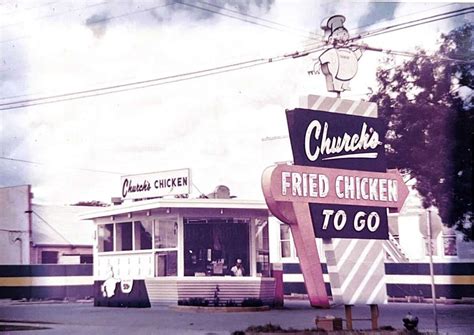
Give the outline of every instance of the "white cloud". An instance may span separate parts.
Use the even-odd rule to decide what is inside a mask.
[[[78,168],[137,173],[188,167],[192,169],[194,183],[204,192],[211,192],[218,183],[230,186],[232,194],[245,198],[261,197],[260,176],[264,166],[262,148],[262,137],[286,134],[285,108],[296,108],[299,95],[311,93],[325,94],[323,76],[306,76],[316,55],[198,79],[115,94],[1,112],[2,155],[45,163],[39,165],[0,161],[0,168],[10,171],[0,181],[2,185],[17,182],[33,184],[37,200],[65,203],[93,199],[106,200],[119,194],[119,175],[82,171]],[[148,13],[127,16],[109,21],[99,34],[84,23],[93,15],[112,16],[137,9],[136,3],[119,3],[103,8],[93,7],[39,20],[32,20],[33,16],[20,16],[26,21],[20,32],[28,37],[16,42],[15,51],[26,59],[25,64],[19,63],[21,76],[0,84],[11,86],[7,95],[41,93],[49,95],[189,72],[257,58],[274,56],[301,49],[306,41],[301,31],[285,32],[270,29],[217,15],[197,21],[192,8],[184,10],[170,6],[156,9],[156,13],[162,14],[161,23]],[[251,6],[251,14],[308,31],[316,29],[331,4],[316,5],[312,2],[276,1],[268,13]],[[432,47],[438,32],[427,34],[425,29],[401,32],[395,37],[384,35],[368,40],[371,44],[406,50],[420,42]],[[378,55],[365,54],[361,60],[359,74],[352,84],[354,97],[367,92],[367,86],[373,86]],[[348,22],[355,22],[366,13],[366,4],[339,2],[338,11],[348,16]],[[407,4],[397,6],[396,16],[411,11]],[[56,12],[68,10],[73,4],[67,3]],[[38,13],[50,13],[46,5]],[[15,36],[11,26],[7,34]],[[286,31],[288,27],[274,26]]]

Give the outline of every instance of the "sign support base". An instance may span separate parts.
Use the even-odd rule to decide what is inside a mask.
[[[379,312],[378,305],[376,304],[371,304],[369,305],[370,307],[371,317],[370,319],[362,318],[353,318],[352,315],[352,306],[354,305],[345,305],[344,304],[345,308],[346,326],[347,330],[353,330],[353,321],[356,320],[370,320],[371,322],[371,329],[373,330],[377,330],[378,328],[378,322]]]

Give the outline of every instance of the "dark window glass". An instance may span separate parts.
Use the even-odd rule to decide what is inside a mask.
[[[116,246],[116,251],[125,251],[132,250],[132,224],[131,222],[128,222],[124,223],[117,223],[116,226],[117,232],[116,239],[117,237]]]
[[[57,264],[58,262],[58,252],[54,251],[42,251],[41,254],[41,263],[44,264]]]
[[[177,276],[177,251],[164,251],[156,253],[155,259],[156,263],[156,276],[160,277],[165,276]]]
[[[155,248],[159,249],[160,248],[177,248],[177,231],[178,227],[177,223],[177,219],[173,218],[169,219],[168,217],[167,219],[163,218],[155,221]]]
[[[138,221],[134,222],[135,228],[134,226],[135,232],[135,250],[147,250],[152,248],[152,220],[148,220],[144,221]]]
[[[98,244],[99,252],[106,252],[113,251],[114,239],[113,228],[113,224],[107,224],[103,225],[99,225],[98,228]]]
[[[93,262],[93,255],[89,255],[85,254],[84,255],[80,255],[80,263],[83,264],[92,264]]]
[[[281,257],[283,258],[288,257],[292,257],[291,250],[291,238],[290,229],[289,225],[285,224],[280,224],[280,243]]]
[[[236,264],[238,259],[240,259],[240,265],[243,269],[242,274],[245,276],[249,275],[250,268],[249,241],[249,228],[250,220],[246,219],[220,218],[184,218],[184,276],[217,276],[234,275],[232,269]],[[262,248],[266,243],[262,238]],[[265,257],[262,257],[262,262],[266,262]]]

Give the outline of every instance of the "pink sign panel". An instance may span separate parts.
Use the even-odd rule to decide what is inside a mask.
[[[355,171],[351,170],[289,165],[279,165],[270,168],[272,183],[270,187],[271,196],[275,201],[350,205],[395,208],[400,209],[408,195],[408,191],[400,174],[395,170],[383,172]]]

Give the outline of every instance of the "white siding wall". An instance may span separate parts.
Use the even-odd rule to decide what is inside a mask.
[[[417,213],[413,215],[399,215],[398,221],[400,245],[403,251],[407,257],[411,260],[419,260],[424,258],[424,240],[419,228],[420,221],[420,217]]]
[[[24,212],[29,210],[29,194],[30,190],[27,184],[22,186],[0,188],[0,264],[30,264],[30,253],[29,248],[30,244],[29,229],[29,214]]]
[[[154,277],[154,261],[152,252],[138,253],[134,252],[133,254],[122,254],[100,255],[97,256],[94,261],[94,280],[105,280],[110,277],[110,272],[112,268],[115,279],[116,278],[123,279],[133,278],[131,279],[142,279]]]

